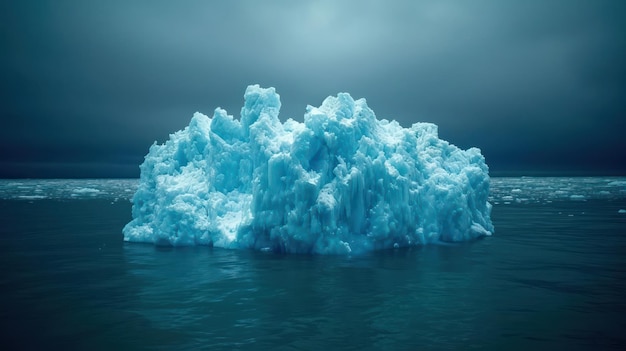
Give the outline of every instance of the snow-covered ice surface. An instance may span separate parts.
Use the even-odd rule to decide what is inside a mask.
[[[290,119],[283,123],[278,119],[280,100],[274,89],[249,86],[244,97],[245,102],[239,121],[218,108],[211,118],[199,113],[194,114],[188,127],[171,135],[164,145],[153,144],[141,167],[141,180],[133,201],[133,219],[123,230],[125,240],[166,245],[205,245],[299,253],[336,254],[359,253],[373,250],[424,244],[437,241],[458,242],[492,234],[493,228],[490,216],[488,168],[478,148],[462,150],[438,138],[436,125],[418,122],[410,128],[402,128],[396,121],[378,120],[364,99],[354,100],[349,94],[343,93],[326,98],[320,107],[308,106],[303,124]]]

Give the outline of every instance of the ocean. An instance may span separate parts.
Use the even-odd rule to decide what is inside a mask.
[[[121,229],[131,218],[131,199],[138,179],[43,180],[0,180],[0,305],[2,350],[458,350],[625,350],[626,344],[626,178],[542,178],[520,177],[516,178],[492,178],[491,204],[495,235],[474,242],[396,249],[349,257],[293,255],[202,247],[166,248],[123,242]]]

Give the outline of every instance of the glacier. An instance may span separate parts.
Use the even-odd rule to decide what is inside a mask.
[[[437,126],[430,123],[417,123],[406,129],[395,121],[377,118],[364,99],[355,100],[347,93],[330,96],[318,107],[307,106],[303,123],[288,118],[284,123],[279,120],[280,97],[274,89],[251,85],[246,90],[239,120],[218,107],[212,117],[196,112],[186,128],[175,133],[163,144],[153,144],[140,167],[140,182],[132,201],[132,219],[123,229],[124,240],[170,246],[203,245],[227,248],[243,248],[278,252],[324,254],[357,254],[376,250],[420,245],[441,242],[459,242],[491,235],[494,229],[490,216],[492,206],[488,201],[490,180],[485,159],[478,148],[463,150],[439,138]]]

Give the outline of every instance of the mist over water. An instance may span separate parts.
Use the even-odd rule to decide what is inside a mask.
[[[123,243],[121,229],[130,220],[130,198],[137,180],[31,181],[0,181],[0,211],[3,223],[0,227],[0,263],[6,268],[0,279],[2,337],[9,349],[208,349],[409,349],[621,349],[626,345],[624,317],[626,305],[621,297],[626,288],[626,215],[618,211],[626,208],[626,178],[496,178],[492,180],[494,236],[460,245],[429,245],[412,249],[390,250],[349,257],[274,254],[244,250],[230,250],[195,247],[164,249],[142,244]]]

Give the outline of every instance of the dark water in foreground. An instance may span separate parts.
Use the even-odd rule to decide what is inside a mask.
[[[98,190],[98,180],[89,186],[71,187],[76,197],[51,195],[47,189],[30,194],[24,189],[31,185],[5,185],[5,189],[22,187],[18,195],[0,200],[0,265],[1,349],[130,350],[232,350],[304,350],[335,349],[358,350],[479,349],[496,350],[625,349],[626,337],[626,215],[617,211],[626,208],[626,182],[608,179],[581,183],[576,179],[543,188],[545,184],[558,180],[540,181],[513,179],[494,179],[493,213],[496,235],[471,243],[386,251],[358,257],[320,257],[212,249],[204,247],[161,249],[148,245],[122,243],[121,227],[130,219],[130,202],[117,196],[125,191],[123,185],[114,191]]]

